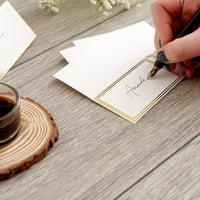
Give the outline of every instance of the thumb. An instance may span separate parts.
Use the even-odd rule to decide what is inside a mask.
[[[157,58],[159,62],[170,63],[175,63],[187,60],[195,57],[200,56],[200,28],[197,29],[197,30],[192,33],[181,38],[176,39],[166,44],[166,45],[159,49],[159,51],[157,54]]]

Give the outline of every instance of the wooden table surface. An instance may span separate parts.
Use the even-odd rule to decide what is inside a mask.
[[[200,199],[200,119],[199,115],[200,111],[200,83],[199,79],[184,80],[176,87],[135,124],[133,124],[90,100],[73,89],[53,77],[53,75],[67,64],[64,58],[60,55],[59,51],[72,46],[72,41],[78,39],[107,32],[128,26],[143,20],[153,25],[150,9],[151,0],[141,0],[141,7],[135,7],[129,11],[119,8],[114,9],[112,15],[106,16],[99,12],[96,7],[91,4],[89,0],[66,0],[58,15],[38,9],[37,1],[17,0],[10,0],[10,2],[38,36],[14,66],[5,76],[2,81],[17,88],[21,96],[31,98],[45,107],[54,118],[59,130],[60,138],[44,159],[27,170],[14,176],[8,180],[0,182],[0,200],[30,200],[49,199],[60,200],[83,199],[87,200],[122,199],[140,199],[175,199]],[[0,0],[1,4],[5,1]]]

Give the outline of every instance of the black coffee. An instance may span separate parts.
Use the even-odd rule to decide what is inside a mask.
[[[4,96],[0,96],[0,117],[2,117],[7,114],[12,110],[15,105],[14,101],[13,100],[9,98]]]
[[[8,140],[6,139],[9,138],[19,129],[20,123],[20,109],[17,110],[8,116],[9,117],[3,118],[7,114],[14,108],[15,104],[15,103],[13,100],[6,96],[0,96],[0,147],[2,143],[2,141]]]

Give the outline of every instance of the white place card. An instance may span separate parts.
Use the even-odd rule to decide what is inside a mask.
[[[138,30],[144,30],[146,31],[146,39],[153,41],[152,27],[142,22],[140,25],[139,29],[132,28],[128,27],[129,30],[123,29],[125,31],[120,30],[120,35],[113,31],[114,36],[112,40],[112,34],[111,32],[108,38],[108,34],[85,39],[79,41],[75,41],[76,46],[62,51],[60,52],[70,63],[54,75],[57,78],[85,95],[89,98],[126,119],[134,123],[136,122],[151,108],[162,98],[176,85],[184,78],[173,74],[163,69],[159,70],[155,77],[147,80],[147,76],[154,66],[155,59],[153,42],[148,42],[146,47],[144,43],[136,42],[132,42],[132,46],[127,43],[129,42],[117,42],[117,35],[124,38],[128,35],[133,37],[137,37],[140,42],[143,36],[140,37]],[[151,53],[147,55],[150,51]]]
[[[0,59],[0,80],[4,76],[6,72],[10,69],[17,60],[23,53],[35,38],[36,36],[34,32],[31,29],[25,22],[11,5],[7,0],[0,8]]]
[[[98,95],[95,99],[96,101],[104,106],[120,115],[125,118],[135,123],[152,107],[163,97],[176,85],[181,81],[183,77],[180,77],[176,75],[164,70],[160,70],[156,75],[156,77],[149,79],[147,79],[148,74],[151,70],[153,66],[153,62],[146,58],[140,62],[124,74],[112,84]]]
[[[91,41],[91,42],[102,41],[102,43],[105,39],[115,41],[121,45],[127,48],[131,51],[135,52],[136,48],[143,52],[146,56],[152,53],[152,51],[154,44],[154,40],[151,39],[155,36],[154,35],[155,31],[153,27],[146,23],[147,22],[142,21],[142,22],[137,23],[121,29],[110,32],[103,34],[90,37],[77,40],[73,42],[76,46],[86,44]]]

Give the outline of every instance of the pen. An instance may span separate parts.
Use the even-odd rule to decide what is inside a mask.
[[[198,10],[185,25],[179,33],[174,39],[179,38],[191,33],[193,31],[200,25],[200,7]],[[156,60],[154,64],[154,66],[152,70],[150,72],[147,77],[147,79],[154,76],[158,71],[166,65],[167,65],[166,63],[162,63],[157,60]]]

